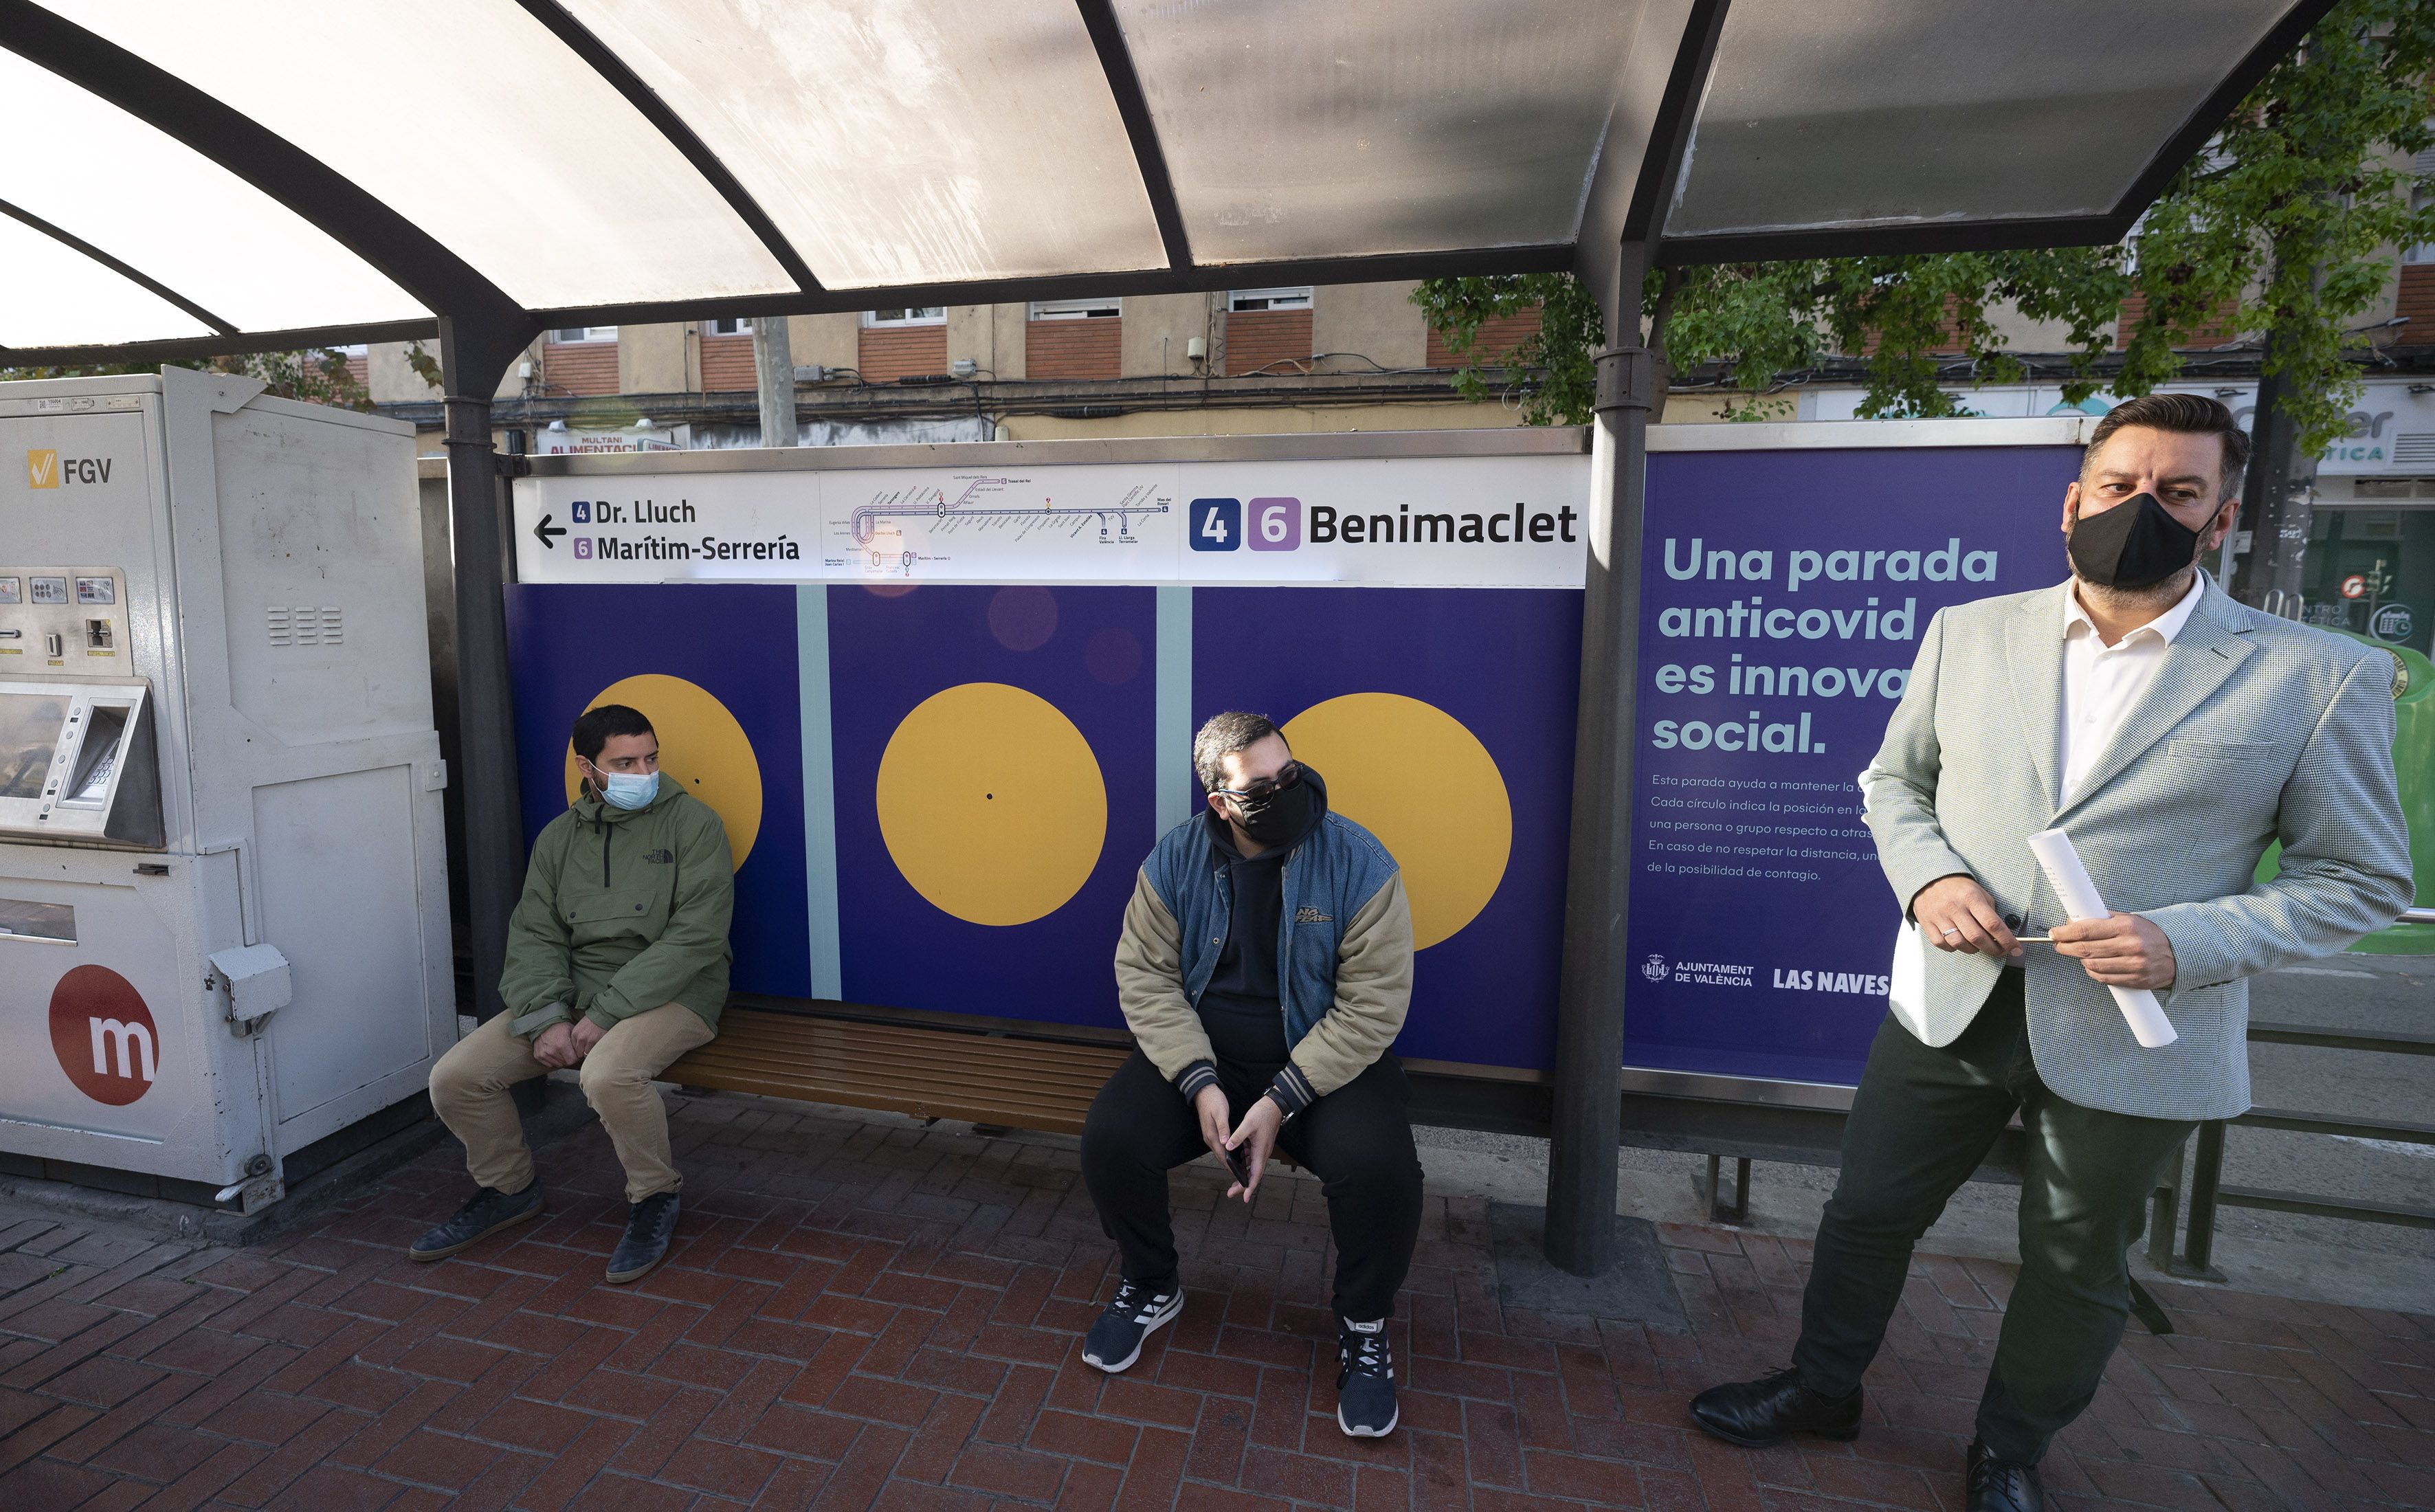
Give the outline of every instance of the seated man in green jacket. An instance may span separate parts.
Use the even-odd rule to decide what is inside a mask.
[[[453,1218],[416,1240],[408,1252],[418,1261],[438,1260],[541,1213],[544,1200],[509,1088],[553,1070],[579,1066],[581,1090],[607,1130],[625,1173],[630,1218],[606,1272],[612,1284],[637,1280],[664,1259],[677,1223],[681,1177],[673,1165],[665,1111],[651,1083],[678,1057],[713,1039],[728,989],[734,885],[730,847],[717,813],[659,776],[657,737],[645,715],[628,706],[605,704],[579,716],[571,740],[584,780],[579,799],[544,828],[533,848],[523,894],[511,917],[501,994],[507,1007],[448,1051],[431,1072],[430,1093],[435,1111],[466,1146],[469,1171],[481,1189]]]

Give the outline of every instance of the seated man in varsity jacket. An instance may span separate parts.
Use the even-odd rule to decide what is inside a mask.
[[[1400,1063],[1387,1052],[1405,1020],[1412,977],[1413,934],[1398,866],[1372,833],[1329,809],[1319,774],[1296,763],[1277,728],[1257,713],[1226,713],[1199,730],[1192,754],[1208,809],[1165,835],[1143,867],[1114,959],[1121,1007],[1139,1046],[1095,1099],[1082,1135],[1082,1170],[1104,1228],[1121,1252],[1121,1284],[1084,1343],[1085,1362],[1112,1373],[1131,1366],[1148,1333],[1179,1315],[1183,1299],[1169,1212],[1166,1172],[1207,1150],[1242,1164],[1226,1195],[1251,1201],[1274,1146],[1321,1177],[1339,1260],[1333,1288],[1339,1339],[1338,1422],[1348,1435],[1384,1436],[1397,1422],[1394,1371],[1386,1325],[1417,1243],[1423,1187]]]

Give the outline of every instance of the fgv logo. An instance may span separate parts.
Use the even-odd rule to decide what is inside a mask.
[[[84,457],[60,458],[55,449],[29,449],[26,458],[28,488],[35,490],[56,490],[64,484],[89,484],[108,482],[112,459]]]
[[[55,1056],[67,1078],[88,1097],[109,1106],[125,1106],[139,1100],[152,1088],[158,1074],[157,1024],[139,993],[122,975],[96,964],[75,967],[63,976],[52,993],[47,1019]]]
[[[1237,550],[1247,539],[1252,551],[1293,551],[1302,543],[1302,510],[1299,499],[1281,497],[1250,499],[1247,528],[1245,503],[1232,498],[1207,498],[1192,500],[1188,513],[1190,541],[1194,551],[1215,552]]]

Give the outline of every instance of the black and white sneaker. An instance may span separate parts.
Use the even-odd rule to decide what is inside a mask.
[[[1399,1416],[1394,1366],[1385,1320],[1358,1323],[1339,1318],[1339,1363],[1338,1419],[1347,1436],[1385,1436],[1395,1428]]]
[[[1082,1354],[1086,1363],[1108,1373],[1121,1373],[1135,1362],[1148,1334],[1175,1318],[1182,1310],[1183,1296],[1179,1280],[1146,1282],[1122,1280],[1114,1298],[1087,1333]]]

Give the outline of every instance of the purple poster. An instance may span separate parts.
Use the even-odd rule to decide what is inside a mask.
[[[1942,607],[2052,585],[2066,573],[2059,520],[2079,449],[2007,447],[1668,453],[1649,458],[1641,609],[1631,938],[1635,969],[1627,1001],[1624,1063],[1634,1067],[1853,1084],[1883,1014],[1898,911],[1862,819],[1856,777],[1876,750],[1931,616]]]

